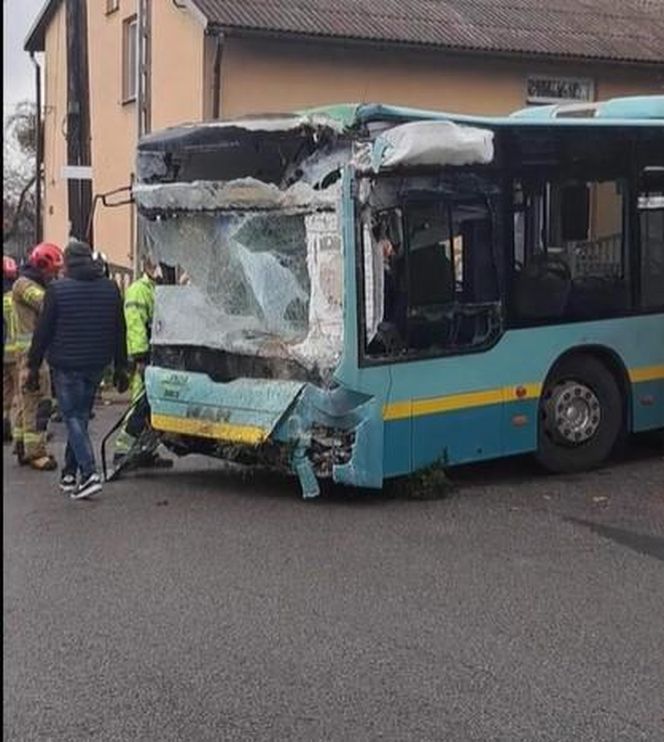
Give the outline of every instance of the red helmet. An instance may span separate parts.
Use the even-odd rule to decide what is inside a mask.
[[[39,243],[31,252],[28,261],[30,265],[49,275],[56,275],[63,266],[63,254],[60,248],[56,245],[49,243]]]
[[[18,269],[16,261],[12,257],[8,256],[3,256],[3,277],[12,280],[17,278],[18,273]]]

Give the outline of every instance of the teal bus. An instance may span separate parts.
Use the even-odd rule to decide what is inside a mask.
[[[664,95],[583,104],[537,107],[502,117],[469,116],[375,104],[337,105],[294,113],[183,125],[148,135],[138,145],[135,193],[146,249],[183,279],[158,287],[146,386],[153,426],[167,446],[179,454],[196,452],[248,465],[286,470],[298,477],[305,497],[316,496],[323,478],[358,487],[380,488],[385,480],[435,466],[447,467],[530,452],[551,472],[579,471],[601,465],[630,432],[664,429]]]

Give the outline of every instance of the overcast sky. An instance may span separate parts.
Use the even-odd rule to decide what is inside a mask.
[[[34,68],[27,53],[23,51],[23,45],[29,30],[47,0],[3,0],[3,71],[3,117],[12,112],[15,104],[25,99],[34,100]]]

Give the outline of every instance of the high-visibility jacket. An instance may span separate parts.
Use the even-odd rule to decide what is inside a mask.
[[[13,306],[12,291],[10,290],[3,294],[3,315],[5,339],[4,341],[3,364],[15,362],[18,350],[17,342],[18,338],[17,324]]]
[[[44,287],[26,276],[20,276],[13,285],[12,293],[13,307],[17,330],[16,348],[19,353],[29,349],[42,307],[45,293]]]
[[[124,304],[124,312],[126,325],[127,351],[128,356],[134,360],[139,359],[145,360],[149,353],[152,322],[154,313],[155,289],[155,282],[145,274],[126,289]]]

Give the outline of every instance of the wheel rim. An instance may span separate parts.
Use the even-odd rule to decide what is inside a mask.
[[[601,419],[601,406],[598,398],[591,388],[580,382],[572,380],[560,383],[552,389],[544,404],[544,420],[547,433],[556,440],[568,446],[576,446],[585,443],[595,435],[600,425]]]

